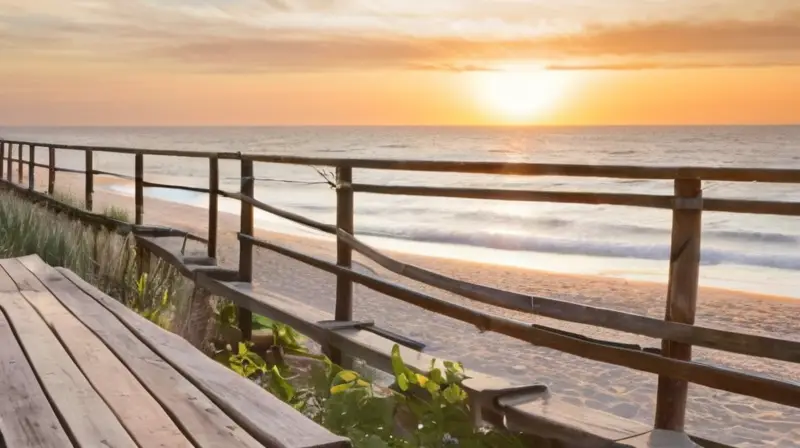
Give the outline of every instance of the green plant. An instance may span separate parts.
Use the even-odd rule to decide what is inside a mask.
[[[148,281],[148,273],[143,273],[136,282],[135,288],[136,294],[132,302],[126,304],[127,306],[152,322],[164,327],[167,325],[162,319],[164,315],[170,308],[170,292],[168,289],[160,288],[161,300],[155,303],[149,298],[151,293]]]
[[[235,353],[229,346],[217,352],[216,359],[241,375],[257,382],[274,395],[336,434],[348,437],[356,448],[393,448],[436,447],[449,444],[477,448],[524,447],[518,436],[503,430],[473,426],[466,392],[460,386],[466,376],[462,364],[445,361],[439,366],[434,360],[427,374],[416,373],[403,362],[399,346],[393,346],[391,361],[398,391],[376,387],[356,371],[343,369],[332,363],[326,356],[309,354],[299,347],[294,330],[277,322],[273,327],[276,348],[298,352],[319,361],[305,377],[294,373],[291,365],[286,364],[284,358],[263,358],[251,351],[252,345],[239,342]],[[220,316],[229,317],[229,313],[220,313]]]
[[[102,214],[105,216],[114,219],[118,221],[127,222],[131,222],[130,213],[124,208],[112,205],[107,207],[106,207]]]
[[[71,270],[106,293],[135,309],[149,319],[165,326],[169,324],[169,311],[176,301],[186,300],[185,281],[175,269],[163,262],[156,262],[147,276],[139,276],[136,269],[135,242],[131,236],[123,236],[91,228],[54,211],[46,206],[37,205],[10,192],[0,192],[0,257],[14,257],[36,254],[51,266],[62,266]],[[74,206],[77,201],[72,196],[63,195],[57,198]]]

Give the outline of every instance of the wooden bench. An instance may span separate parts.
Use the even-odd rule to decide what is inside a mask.
[[[267,447],[286,448],[317,447],[349,447],[349,441],[329,432],[247,379],[241,377],[203,354],[183,339],[160,328],[81,280],[73,273],[48,266],[37,256],[0,260],[0,429],[0,447],[84,447]]]

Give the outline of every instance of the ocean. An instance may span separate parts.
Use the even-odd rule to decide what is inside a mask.
[[[800,126],[733,126],[729,127],[383,127],[99,128],[0,128],[2,138],[69,144],[337,157],[395,158],[669,166],[800,168]],[[662,282],[667,280],[671,211],[629,207],[427,198],[357,194],[355,200],[356,233],[379,247],[406,252],[559,272]],[[707,212],[703,213],[701,285],[800,298],[800,218]],[[354,170],[354,181],[393,185],[410,185],[672,194],[672,181],[418,173],[369,170]],[[335,219],[335,194],[312,167],[255,164],[257,199],[332,224]],[[146,156],[145,179],[155,182],[197,186],[207,186],[208,167],[205,160]],[[705,182],[704,197],[734,198],[800,202],[800,185]],[[95,169],[133,176],[133,156],[99,153],[95,155]],[[257,226],[276,231],[322,238],[327,237],[264,213],[256,214]],[[204,194],[153,188],[146,191],[148,196],[205,207],[209,198]],[[231,191],[239,190],[239,164],[235,161],[221,161],[221,188]],[[58,156],[58,166],[84,169],[81,152],[66,152],[74,156]],[[102,186],[124,194],[134,194],[128,182]],[[237,214],[238,202],[222,199],[220,209]],[[37,160],[48,160],[46,150],[39,150]],[[146,207],[145,215],[158,212]]]

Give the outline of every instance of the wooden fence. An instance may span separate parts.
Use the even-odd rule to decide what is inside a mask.
[[[800,216],[800,203],[703,198],[702,181],[758,182],[800,184],[800,169],[685,168],[519,163],[352,159],[100,147],[0,140],[3,158],[8,163],[3,177],[11,183],[14,162],[17,166],[17,183],[23,184],[23,165],[28,164],[28,189],[35,190],[35,167],[48,169],[48,193],[53,194],[57,171],[85,174],[85,211],[55,204],[80,219],[121,232],[134,232],[148,250],[183,269],[212,292],[233,300],[240,308],[240,326],[245,339],[251,336],[251,312],[272,313],[311,337],[330,344],[333,358],[341,363],[343,346],[358,352],[345,355],[370,358],[364,354],[381,351],[382,360],[386,359],[385,347],[376,348],[350,334],[334,332],[344,329],[368,330],[369,323],[353,322],[353,282],[394,298],[494,332],[584,358],[656,374],[659,378],[655,428],[683,431],[689,382],[800,408],[800,384],[756,375],[692,361],[691,346],[695,346],[800,364],[800,342],[710,328],[694,324],[700,261],[701,219],[703,211]],[[355,193],[521,201],[620,205],[673,210],[672,234],[666,314],[663,320],[608,309],[506,291],[459,280],[398,261],[361,241],[354,233],[353,206]],[[537,191],[364,184],[353,182],[353,171],[360,169],[532,176],[551,176],[673,180],[674,195]],[[254,292],[240,285],[252,281],[253,247],[264,248],[328,272],[337,276],[335,324],[315,320],[313,311],[306,315],[254,297]],[[337,223],[324,224],[262,202],[254,197],[254,163],[324,166],[336,168]],[[171,188],[209,194],[208,236],[185,235],[207,244],[207,260],[191,262],[158,246],[152,237],[184,234],[176,230],[143,226],[143,196],[145,187]],[[440,299],[351,269],[353,250],[395,274],[483,303],[560,320],[662,339],[661,351],[591,338],[543,326],[520,322]],[[93,168],[93,153],[99,152],[135,155],[135,224],[131,225],[91,213],[94,175],[118,175]],[[337,237],[337,263],[333,263],[254,237],[254,208]],[[166,185],[144,180],[144,156],[170,156],[208,159],[210,177],[207,188]],[[240,256],[237,272],[208,268],[198,276],[197,265],[211,265],[217,254],[219,196],[235,199],[241,203]],[[219,189],[219,160],[239,160],[241,165],[241,191],[230,192]],[[60,169],[55,162],[59,149],[85,152],[86,170]],[[46,147],[50,151],[48,164],[36,162],[34,147]],[[485,403],[484,416],[504,411],[495,403]],[[23,159],[23,148],[27,148],[28,159]]]

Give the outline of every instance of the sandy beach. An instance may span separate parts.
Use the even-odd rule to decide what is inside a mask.
[[[656,379],[653,375],[582,359],[492,333],[480,333],[472,326],[428,312],[361,287],[355,286],[355,319],[372,319],[378,325],[427,344],[425,351],[433,355],[462,361],[468,369],[505,377],[520,383],[543,382],[569,401],[649,424],[653,421]],[[504,289],[663,318],[666,298],[666,286],[662,284],[626,281],[621,279],[570,275],[398,253],[392,253],[399,259],[457,278]],[[702,437],[741,447],[800,447],[800,410],[699,386],[690,386],[687,431]],[[697,323],[712,327],[800,340],[800,327],[795,319],[800,313],[800,300],[702,287],[697,306]],[[258,248],[254,264],[255,283],[328,311],[334,309],[335,285],[334,276]],[[396,276],[357,256],[358,269],[368,269],[383,277],[445,299],[526,322],[533,322],[604,339],[659,347],[660,341],[613,331],[562,322],[476,303]],[[184,229],[200,235],[206,235],[207,209],[145,197],[145,222]],[[800,365],[694,348],[695,360],[800,382]],[[258,236],[328,260],[335,260],[335,247],[330,241],[276,233],[259,228]],[[219,258],[222,266],[235,267],[239,248],[235,236],[239,226],[239,216],[220,213]],[[128,209],[133,213],[133,198],[108,192],[106,186],[123,181],[97,176],[95,182],[94,209],[100,211],[111,205]],[[83,177],[59,172],[56,184],[59,191],[82,194]],[[37,179],[46,180],[46,171],[37,172]]]

